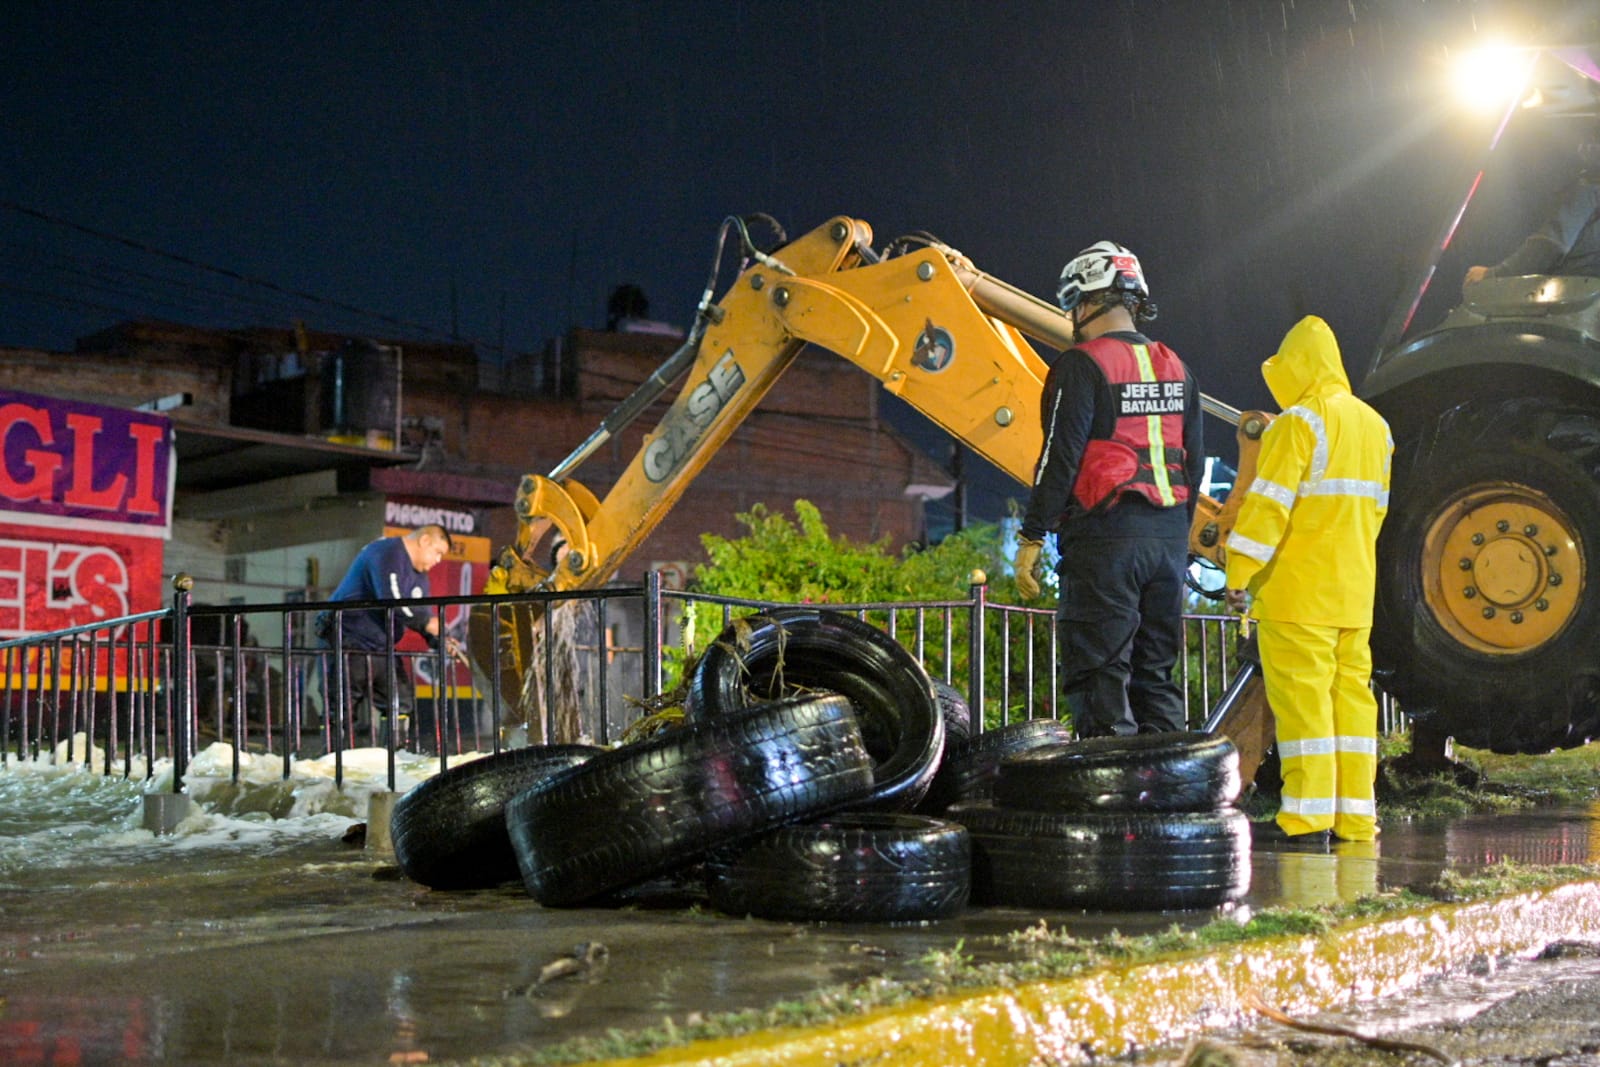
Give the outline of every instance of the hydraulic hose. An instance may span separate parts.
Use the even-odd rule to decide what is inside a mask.
[[[559,481],[573,473],[586,459],[640,415],[690,368],[698,352],[698,346],[708,322],[720,321],[723,311],[712,302],[728,231],[732,228],[738,228],[744,249],[760,260],[785,273],[793,272],[755,247],[744,219],[735,216],[725,219],[719,230],[715,255],[707,281],[695,313],[691,329],[683,344],[607,416],[592,434],[551,470],[548,476],[552,481]],[[781,227],[771,222],[781,235]]]
[[[627,426],[644,411],[669,387],[689,369],[696,355],[702,330],[696,328],[675,352],[609,414],[602,421],[599,427],[571,453],[551,470],[548,476],[552,481],[559,481],[570,474],[609,439]]]

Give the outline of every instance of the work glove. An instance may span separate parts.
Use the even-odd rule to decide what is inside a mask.
[[[1014,560],[1015,579],[1019,593],[1025,599],[1033,599],[1038,597],[1041,591],[1037,572],[1043,541],[1019,537],[1017,550]]]

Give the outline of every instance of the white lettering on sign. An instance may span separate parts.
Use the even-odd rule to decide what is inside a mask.
[[[471,535],[476,530],[476,516],[471,512],[419,504],[390,500],[385,503],[385,524],[391,526],[413,528],[430,525],[439,525],[452,534]]]
[[[0,539],[0,634],[9,637],[68,628],[130,614],[129,577],[125,562],[108,547]]]
[[[642,457],[644,476],[652,482],[662,482],[672,475],[688,456],[707,428],[747,380],[730,349],[712,367],[705,381],[701,383],[669,411],[654,437],[646,447]]]

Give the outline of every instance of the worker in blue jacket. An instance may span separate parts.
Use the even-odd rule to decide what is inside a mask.
[[[454,546],[448,532],[438,524],[422,526],[402,536],[382,537],[364,546],[331,596],[331,602],[389,600],[398,602],[396,607],[321,612],[317,620],[317,633],[324,648],[342,647],[346,655],[345,670],[350,718],[358,727],[382,720],[393,702],[399,714],[409,716],[414,708],[414,692],[408,668],[402,661],[393,664],[397,688],[390,690],[388,652],[410,629],[420,634],[431,648],[439,645],[440,623],[437,612],[407,605],[406,601],[428,596],[427,572],[446,558]],[[464,655],[459,641],[445,637],[446,650],[454,659]]]

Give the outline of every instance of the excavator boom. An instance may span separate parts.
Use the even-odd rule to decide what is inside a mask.
[[[593,437],[550,474],[524,476],[516,500],[520,531],[491,574],[490,592],[595,588],[605,584],[663,518],[691,482],[763,399],[805,344],[815,344],[849,360],[967,446],[1026,486],[1042,444],[1040,402],[1048,366],[1029,339],[1056,351],[1071,347],[1071,323],[1056,307],[978,270],[964,255],[931,239],[918,239],[901,254],[881,257],[872,250],[869,224],[841,215],[770,254],[756,253],[716,303],[703,302],[694,331],[682,350]],[[584,456],[662,392],[681,366],[688,368],[673,404],[602,500],[571,475]],[[1210,498],[1202,500],[1191,546],[1218,561],[1229,515]],[[566,546],[550,572],[535,565],[532,551],[553,525]],[[1208,399],[1208,409],[1248,425],[1239,413]]]

